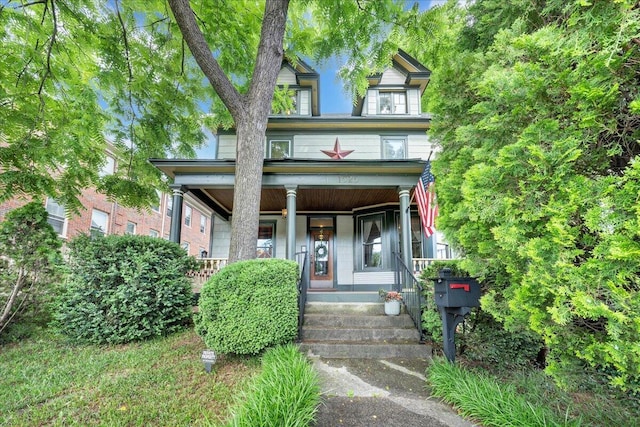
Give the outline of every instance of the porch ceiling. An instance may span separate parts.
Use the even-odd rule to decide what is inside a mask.
[[[334,189],[312,188],[297,189],[296,200],[296,208],[298,212],[350,212],[358,208],[393,203],[398,203],[399,198],[397,189],[386,188],[366,189]],[[264,213],[280,213],[286,206],[286,190],[282,188],[262,188],[260,211]],[[233,189],[202,189],[203,194],[229,214],[233,211]]]

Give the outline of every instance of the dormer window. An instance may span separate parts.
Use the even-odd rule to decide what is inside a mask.
[[[379,91],[379,114],[407,114],[407,98],[406,91]]]
[[[284,116],[299,115],[299,90],[289,89],[285,91],[287,92],[277,91],[274,94],[274,103],[272,104],[271,115]],[[276,104],[279,107],[275,108]],[[277,102],[279,98],[280,102]]]

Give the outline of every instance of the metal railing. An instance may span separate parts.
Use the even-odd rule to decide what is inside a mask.
[[[296,260],[299,266],[298,291],[298,303],[299,307],[298,328],[298,338],[301,338],[301,332],[304,319],[305,308],[307,297],[307,293],[309,286],[310,277],[309,272],[309,258],[307,252],[298,252],[295,254]]]
[[[396,290],[402,293],[403,299],[403,303],[406,309],[419,333],[420,338],[420,342],[424,342],[422,324],[422,316],[423,308],[423,288],[419,281],[414,277],[414,270],[407,267],[399,254],[394,252],[396,264],[395,279],[395,284]]]

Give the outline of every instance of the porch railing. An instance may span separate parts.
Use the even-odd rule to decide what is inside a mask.
[[[299,266],[298,291],[299,319],[298,317],[298,338],[300,338],[303,323],[308,290],[310,278],[309,259],[307,252],[298,252],[295,254],[296,260]]]
[[[201,267],[199,270],[193,270],[187,273],[187,277],[191,278],[192,288],[195,293],[199,293],[204,283],[212,276],[221,270],[227,264],[228,258],[201,258],[199,260]]]
[[[406,265],[398,253],[394,253],[396,264],[396,275],[395,282],[396,290],[401,292],[406,309],[419,333],[420,338],[420,342],[424,342],[422,324],[422,318],[423,304],[427,304],[423,299],[423,288],[419,281],[415,278],[413,265],[411,269]]]

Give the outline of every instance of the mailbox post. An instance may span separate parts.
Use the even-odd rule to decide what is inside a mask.
[[[479,307],[480,289],[479,283],[474,278],[464,277],[453,277],[449,268],[445,268],[438,272],[438,277],[432,279],[434,282],[434,295],[443,323],[443,347],[445,355],[450,362],[454,363],[456,350],[455,345],[455,331],[457,327],[471,311],[471,307]]]

